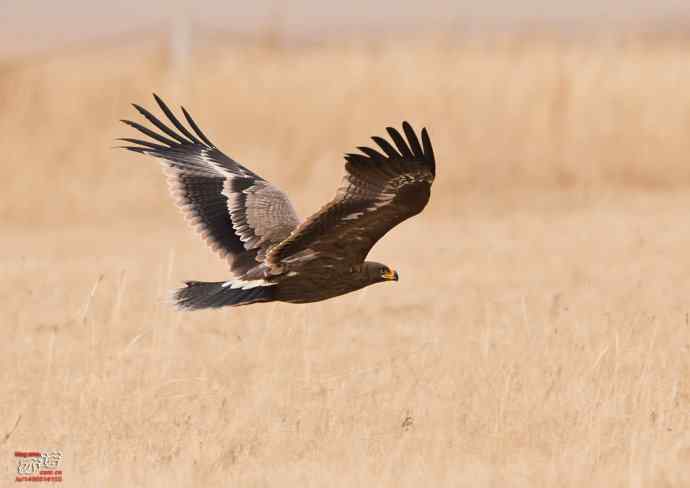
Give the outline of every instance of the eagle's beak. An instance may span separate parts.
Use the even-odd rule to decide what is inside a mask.
[[[382,277],[387,280],[394,281],[398,281],[399,277],[397,272],[389,269],[389,270],[384,273],[383,273]]]

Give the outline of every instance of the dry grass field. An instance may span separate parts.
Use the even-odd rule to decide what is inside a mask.
[[[16,450],[63,450],[64,486],[135,487],[229,486],[502,487],[690,487],[690,40],[648,35],[566,39],[553,35],[459,38],[438,35],[412,40],[353,40],[314,45],[285,45],[273,40],[214,39],[199,44],[187,70],[174,67],[162,43],[152,40],[77,48],[26,59],[0,60],[1,229],[0,252],[0,444],[4,456],[1,486],[14,485]],[[398,227],[373,250],[372,257],[398,269],[402,280],[310,306],[271,304],[209,312],[179,314],[163,303],[166,292],[185,278],[224,279],[228,274],[185,225],[168,198],[157,163],[113,148],[115,138],[133,134],[116,120],[134,117],[129,101],[152,106],[151,90],[175,105],[184,104],[218,146],[286,190],[303,216],[331,198],[342,174],[342,154],[403,119],[429,127],[438,158],[438,176],[428,211]]]

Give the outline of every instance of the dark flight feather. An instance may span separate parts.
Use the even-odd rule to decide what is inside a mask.
[[[167,106],[160,97],[155,94],[153,94],[155,100],[168,119],[170,120],[177,129],[193,143],[198,144],[202,143],[183,125],[180,122],[170,109]]]
[[[190,125],[194,131],[201,139],[205,143],[210,147],[215,147],[212,142],[208,139],[198,126],[194,120],[184,107],[180,107],[187,121]]]
[[[403,158],[409,159],[413,159],[414,155],[399,132],[395,129],[391,127],[385,128],[395,143],[398,150]]]

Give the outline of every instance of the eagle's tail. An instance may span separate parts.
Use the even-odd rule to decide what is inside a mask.
[[[175,290],[172,297],[174,303],[180,310],[193,310],[209,308],[217,308],[227,306],[237,306],[260,302],[274,301],[274,290],[275,284],[265,282],[261,280],[243,282],[238,280],[225,282],[205,282],[191,281],[185,282],[185,287]]]

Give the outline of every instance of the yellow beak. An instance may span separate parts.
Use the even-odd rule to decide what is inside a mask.
[[[393,270],[389,270],[384,273],[383,273],[382,277],[387,280],[396,281],[398,281],[399,277],[397,272]]]

